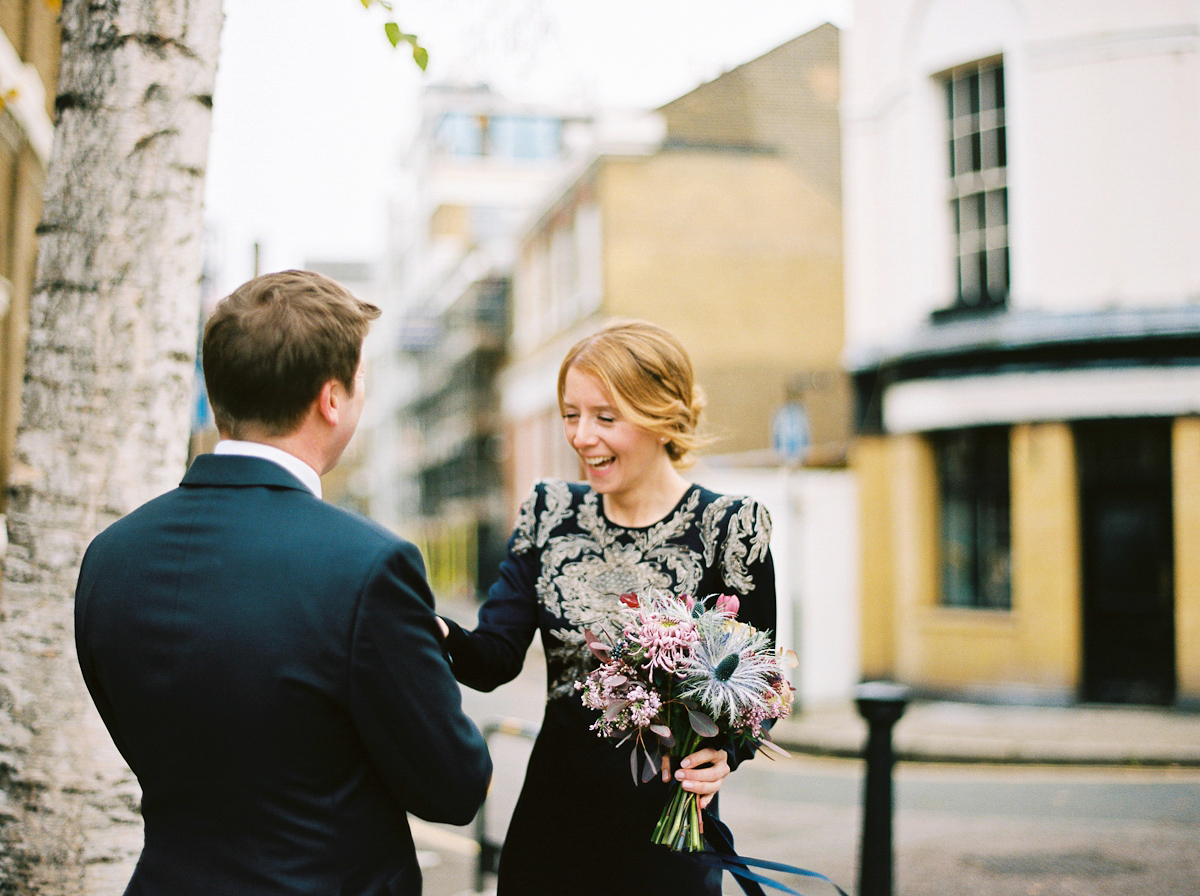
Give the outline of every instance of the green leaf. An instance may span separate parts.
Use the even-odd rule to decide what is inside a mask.
[[[393,22],[387,22],[384,26],[386,36],[393,47],[397,47],[403,36],[401,30],[397,24]]]
[[[414,43],[413,56],[415,62],[419,68],[423,71],[427,70],[428,60],[428,53],[426,49]]]

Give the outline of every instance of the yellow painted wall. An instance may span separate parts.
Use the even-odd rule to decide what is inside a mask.
[[[828,395],[811,394],[813,441],[844,440],[848,435],[850,401],[839,359],[843,343],[841,224],[838,208],[776,155],[681,149],[647,157],[607,158],[597,176],[597,193],[603,214],[605,313],[647,318],[672,330],[687,346],[709,399],[707,418],[710,431],[721,439],[710,451],[723,453],[769,447],[771,415],[786,398],[786,384],[800,373],[823,371]]]
[[[1080,684],[1082,659],[1082,623],[1080,522],[1074,443],[1070,427],[1067,423],[1023,424],[1013,428],[1011,453],[1012,497],[1013,612],[1019,627],[1019,646],[1014,677],[1028,685],[1074,692]]]
[[[1067,424],[1016,425],[1011,432],[1010,467],[1012,502],[1012,611],[979,610],[940,606],[938,492],[934,451],[929,440],[920,435],[901,435],[890,438],[890,471],[893,514],[894,596],[891,619],[881,607],[888,584],[877,574],[871,579],[864,561],[864,586],[874,589],[869,596],[864,589],[864,645],[871,644],[882,667],[879,633],[891,623],[895,633],[894,675],[909,684],[930,689],[982,693],[1009,690],[1032,696],[1071,696],[1079,683],[1081,648],[1078,521],[1073,444]],[[864,545],[881,534],[863,516]],[[859,482],[873,494],[881,488],[873,479]],[[868,456],[874,461],[878,451],[872,447]],[[873,472],[877,463],[863,465]],[[868,612],[880,618],[867,621]]]
[[[936,556],[937,547],[936,512],[937,491],[934,456],[930,442],[920,435],[899,435],[891,438],[890,474],[893,484],[891,497],[894,528],[895,583],[893,587],[895,604],[893,611],[896,645],[895,675],[899,680],[912,684],[927,684],[929,661],[923,623],[936,603],[938,590]]]
[[[1177,692],[1180,698],[1191,701],[1200,700],[1200,417],[1177,418],[1173,428],[1174,523],[1175,545],[1175,599]]]

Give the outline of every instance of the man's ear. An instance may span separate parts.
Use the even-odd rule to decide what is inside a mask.
[[[342,398],[339,388],[341,384],[335,379],[330,379],[324,383],[315,401],[317,413],[328,425],[336,427],[340,418]]]

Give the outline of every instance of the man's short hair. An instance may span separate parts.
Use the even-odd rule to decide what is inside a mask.
[[[217,426],[222,434],[238,438],[250,424],[275,437],[294,432],[325,383],[336,378],[352,394],[362,346],[370,324],[381,313],[378,308],[357,298],[334,280],[314,272],[291,270],[260,276],[244,284],[219,302],[205,325],[202,348],[204,378]]]

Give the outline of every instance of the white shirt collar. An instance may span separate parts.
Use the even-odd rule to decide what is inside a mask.
[[[302,460],[276,447],[256,442],[227,439],[218,442],[213,450],[213,454],[235,455],[255,457],[274,462],[295,476],[318,498],[323,498],[320,477],[314,469]]]

